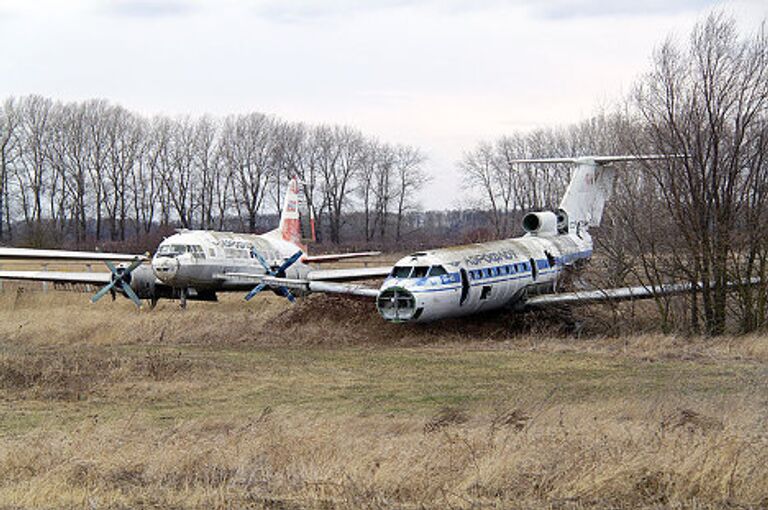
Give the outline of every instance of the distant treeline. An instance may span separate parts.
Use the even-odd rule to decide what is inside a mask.
[[[405,216],[417,207],[415,196],[426,181],[422,153],[413,147],[383,143],[346,126],[308,126],[257,113],[225,117],[144,117],[102,100],[64,103],[37,96],[6,99],[0,110],[0,240],[39,245],[64,242],[79,246],[107,240],[123,240],[177,227],[212,229],[232,228],[239,231],[255,232],[259,216],[279,211],[289,176],[298,176],[305,184],[304,191],[317,216],[320,236],[340,244],[347,211],[360,211],[363,215],[360,237],[365,241],[398,241],[403,234]]]

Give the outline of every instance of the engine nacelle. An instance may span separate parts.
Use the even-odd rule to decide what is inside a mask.
[[[144,299],[150,299],[155,297],[155,287],[156,277],[151,267],[144,265],[138,267],[132,272],[128,281],[132,288],[139,298]]]
[[[542,212],[532,212],[525,215],[523,219],[523,227],[526,232],[533,235],[558,235],[558,218],[556,214],[550,211],[544,211]]]

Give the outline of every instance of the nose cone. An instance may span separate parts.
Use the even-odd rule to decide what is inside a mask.
[[[166,283],[171,283],[175,278],[178,272],[179,264],[178,260],[176,258],[166,257],[155,257],[152,262],[152,268],[154,273],[157,278]]]
[[[412,293],[406,289],[401,287],[390,287],[380,292],[377,301],[377,307],[379,312],[384,319],[391,322],[406,322],[415,319],[417,314],[416,301]]]

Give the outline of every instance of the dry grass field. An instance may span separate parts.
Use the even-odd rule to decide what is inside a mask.
[[[578,338],[559,333],[550,325],[520,329],[520,320],[484,318],[422,326],[399,326],[381,323],[370,304],[316,296],[294,307],[266,294],[246,304],[234,295],[217,304],[192,303],[186,312],[165,301],[154,311],[137,312],[127,300],[90,305],[86,294],[20,291],[7,283],[0,297],[0,508],[150,508],[381,509],[590,508],[766,508],[768,497],[768,337],[756,336],[712,340],[648,334],[607,338],[588,333]]]

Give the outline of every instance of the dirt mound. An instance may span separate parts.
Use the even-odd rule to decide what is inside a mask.
[[[392,324],[382,320],[371,300],[360,300],[337,296],[312,295],[302,300],[271,323],[278,335],[304,339],[303,343],[352,345],[359,344],[380,344],[404,346],[475,341],[501,341],[531,334],[561,335],[567,332],[568,324],[561,322],[559,316],[540,312],[518,313],[502,310],[489,313],[425,323]]]

